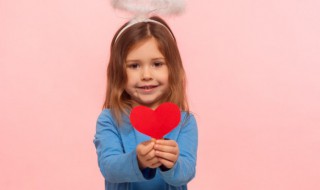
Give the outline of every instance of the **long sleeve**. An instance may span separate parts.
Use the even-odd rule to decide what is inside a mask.
[[[185,124],[185,125],[181,126],[181,130],[177,139],[177,142],[179,146],[180,154],[178,159],[173,168],[167,171],[163,171],[159,170],[162,177],[167,183],[173,186],[179,186],[186,185],[190,180],[194,178],[195,174],[196,160],[197,156],[198,136],[198,131],[196,121],[193,115],[190,115]]]
[[[96,132],[94,142],[96,149],[98,157],[98,161],[99,167],[106,181],[113,183],[120,183],[142,181],[146,180],[151,177],[144,176],[144,174],[155,173],[153,172],[145,171],[141,172],[138,165],[137,158],[135,149],[134,150],[125,154],[120,134],[114,120],[112,118],[111,114],[109,110],[104,110],[100,115],[97,121]]]

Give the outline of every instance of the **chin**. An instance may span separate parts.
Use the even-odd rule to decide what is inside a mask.
[[[147,107],[152,107],[152,106],[157,104],[157,102],[155,101],[140,101],[139,104]]]

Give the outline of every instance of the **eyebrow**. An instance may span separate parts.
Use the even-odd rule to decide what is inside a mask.
[[[167,60],[163,57],[157,57],[159,58],[155,58],[151,59],[151,61],[160,60]],[[129,60],[126,60],[126,62],[138,62],[141,60],[137,59],[133,59]]]

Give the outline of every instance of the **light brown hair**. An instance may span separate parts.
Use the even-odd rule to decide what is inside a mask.
[[[107,85],[106,96],[103,108],[109,108],[119,124],[121,121],[122,114],[128,114],[132,108],[132,102],[128,93],[124,90],[127,80],[125,65],[126,58],[131,48],[137,43],[152,37],[155,38],[158,44],[159,51],[164,55],[169,72],[169,89],[167,94],[163,98],[163,102],[172,102],[179,106],[180,109],[189,113],[189,109],[186,94],[186,81],[185,72],[183,67],[181,58],[175,38],[171,30],[165,21],[159,17],[154,16],[149,19],[151,19],[161,23],[161,24],[150,22],[140,22],[133,25],[126,29],[118,36],[119,32],[129,23],[124,24],[116,33],[111,43],[109,64],[107,70]]]

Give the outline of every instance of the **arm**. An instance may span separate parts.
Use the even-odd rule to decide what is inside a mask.
[[[143,181],[149,178],[154,177],[155,173],[148,170],[149,169],[141,171],[138,166],[137,155],[135,150],[128,153],[124,153],[124,151],[120,134],[114,121],[109,110],[104,110],[100,115],[97,122],[96,131],[94,142],[98,158],[98,162],[100,170],[104,177],[106,181],[113,183],[133,182],[138,181]]]
[[[179,150],[180,154],[176,162],[172,168],[168,170],[160,170],[160,173],[165,181],[169,184],[175,186],[179,186],[186,185],[195,175],[196,159],[197,155],[198,135],[197,125],[193,115],[190,115],[184,126],[181,126],[181,130],[179,135],[177,139],[177,142],[179,146]]]

